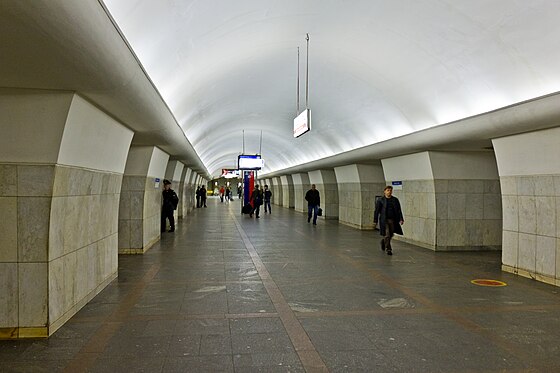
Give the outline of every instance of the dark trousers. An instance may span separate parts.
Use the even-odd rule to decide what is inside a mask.
[[[175,230],[175,222],[173,212],[173,210],[162,210],[161,219],[161,232],[165,232],[166,230],[166,219],[169,219],[170,226],[170,230],[173,231]]]
[[[394,234],[395,221],[392,219],[388,219],[386,220],[385,229],[385,235],[383,239],[384,243],[384,247],[388,250],[392,250],[391,244],[391,240]]]
[[[316,224],[318,211],[318,205],[308,205],[308,222],[309,222],[313,213],[313,224]]]
[[[252,211],[250,215],[251,217],[254,213],[258,219],[259,216],[260,210],[260,204],[255,204],[255,206]]]
[[[207,207],[206,202],[206,198],[201,198],[201,207],[204,206],[202,207]]]
[[[201,204],[200,203],[201,199],[200,196],[197,196],[196,199],[196,207],[199,208],[200,208]]]
[[[266,201],[265,199],[264,203],[265,213],[268,211],[271,212],[271,205],[270,201]]]

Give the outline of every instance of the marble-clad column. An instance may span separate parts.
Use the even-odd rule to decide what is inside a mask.
[[[189,175],[190,177],[189,168],[183,166],[180,178],[179,187],[177,193],[179,197],[178,214],[179,219],[185,218],[188,213],[188,208],[185,207],[188,205],[188,196],[187,192],[188,180],[187,175]]]
[[[321,207],[323,210],[323,217],[326,219],[338,219],[339,213],[339,209],[338,188],[336,176],[334,170],[327,169],[323,170],[319,170],[308,172],[309,176],[310,184],[315,184],[320,193],[321,203]],[[311,187],[309,186],[305,189],[304,194]]]
[[[560,161],[560,127],[550,129],[506,137],[493,140],[499,171],[502,195],[503,223],[502,270],[544,282],[560,286]]]
[[[164,177],[169,155],[158,148],[151,146],[132,146],[129,152],[124,173],[119,212],[119,254],[142,254],[161,238],[161,202]]]
[[[282,187],[282,181],[279,176],[274,178],[273,177],[274,189],[272,189],[272,201],[275,205],[282,206],[282,204],[284,200],[284,195]]]
[[[165,179],[166,179],[172,182],[171,188],[175,191],[179,199],[180,204],[183,198],[181,191],[182,184],[181,179],[184,167],[184,166],[180,161],[172,160],[168,162],[165,173]],[[179,218],[179,205],[174,212],[174,216],[176,222]]]
[[[184,171],[185,175],[184,179],[183,196],[183,200],[179,203],[182,207],[184,217],[192,212],[196,205],[195,192],[196,190],[194,178],[195,173],[189,168],[185,168]]]
[[[119,195],[126,157],[133,133],[91,104],[76,94],[45,91],[1,89],[0,106],[4,115],[0,116],[0,131],[10,136],[0,136],[0,338],[46,337],[52,334],[117,276],[117,231]]]
[[[307,203],[304,198],[305,194],[310,187],[309,177],[308,173],[299,173],[295,174],[291,174],[294,186],[294,205],[296,211],[303,212],[307,213]]]
[[[445,152],[429,151],[382,160],[385,177],[388,184],[398,182],[403,185],[394,188],[394,194],[401,202],[405,219],[404,236],[398,238],[434,250],[501,250],[501,205],[498,174],[494,152]]]
[[[295,208],[294,187],[293,181],[291,175],[280,176],[280,182],[281,180],[283,198],[282,202],[282,206],[288,208]]]
[[[354,164],[335,168],[336,179],[338,183],[339,203],[339,221],[344,224],[361,229],[373,229],[373,216],[375,204],[375,195],[382,195],[385,184],[383,171],[381,164],[375,165]]]

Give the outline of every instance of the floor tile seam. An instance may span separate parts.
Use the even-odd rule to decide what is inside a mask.
[[[101,323],[101,327],[92,335],[86,344],[76,356],[81,356],[82,353],[91,352],[95,354],[88,355],[88,359],[85,361],[81,358],[74,358],[63,372],[84,372],[91,368],[97,359],[102,354],[112,337],[123,324],[120,322],[116,322],[113,320],[122,318],[123,314],[130,311],[140,296],[147,285],[156,275],[160,269],[160,265],[156,263],[151,266],[141,279],[129,292],[125,297],[123,302],[119,302],[119,307]],[[98,348],[93,348],[95,346]]]
[[[315,368],[326,369],[326,365],[315,348],[311,340],[287,303],[277,285],[275,284],[266,267],[260,259],[259,255],[243,228],[234,215],[230,213],[245,244],[250,255],[270,297],[291,340],[303,366],[306,370]]]
[[[371,273],[372,277],[385,283],[391,287],[399,291],[429,308],[437,310],[439,314],[463,327],[465,330],[479,335],[490,340],[503,350],[514,356],[523,356],[527,359],[531,357],[520,348],[492,333],[475,322],[464,317],[433,302],[429,298],[417,293],[393,280],[388,276],[376,270],[367,267],[346,254],[342,253],[323,241],[321,241],[321,245],[338,257],[354,266],[357,269]],[[293,231],[306,239],[306,236],[301,229],[297,228]]]

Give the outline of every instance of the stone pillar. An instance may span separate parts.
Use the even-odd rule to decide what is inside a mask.
[[[121,201],[119,211],[119,254],[142,254],[150,248],[160,239],[161,219],[161,204],[163,185],[163,180],[169,155],[154,146],[131,146],[126,164],[121,195]]]
[[[502,270],[540,281],[560,286],[560,161],[560,127],[551,129],[511,136],[493,140],[500,177],[503,211],[503,225]]]
[[[501,206],[497,168],[494,154],[490,152],[434,152],[430,151],[382,160],[385,177],[388,184],[403,183],[399,186],[395,186],[394,194],[401,202],[405,219],[404,231],[405,235],[397,238],[434,250],[501,250]]]
[[[179,187],[177,193],[179,197],[178,213],[179,219],[185,218],[188,213],[188,208],[185,207],[188,205],[188,200],[187,187],[188,183],[187,176],[189,169],[183,165],[183,169],[181,173]]]
[[[368,165],[354,164],[335,168],[336,179],[338,183],[339,203],[339,221],[344,224],[361,229],[373,229],[373,216],[375,205],[375,196],[383,195],[383,191],[385,183],[382,165]]]
[[[166,179],[172,182],[171,188],[175,191],[179,199],[180,204],[183,197],[181,191],[181,179],[184,167],[182,163],[176,160],[173,160],[168,162],[165,173],[165,179]],[[179,218],[179,206],[174,212],[174,216],[176,223]]]
[[[303,212],[307,213],[307,203],[304,198],[305,194],[310,187],[309,175],[306,173],[299,173],[295,174],[291,174],[294,186],[294,205],[296,211]]]
[[[280,176],[280,180],[282,185],[282,193],[283,197],[282,206],[288,208],[295,208],[294,187],[293,181],[291,175]]]
[[[182,191],[183,195],[183,200],[179,202],[183,210],[183,215],[184,217],[192,212],[196,205],[196,198],[195,193],[196,189],[194,179],[194,172],[189,168],[185,167],[183,172],[184,174],[184,182]]]
[[[272,199],[272,203],[276,205],[282,206],[283,200],[282,185],[280,179],[280,177],[275,177],[271,179],[273,185],[271,188],[272,194],[273,192]]]
[[[320,193],[321,203],[321,207],[323,210],[323,217],[326,219],[338,219],[339,213],[338,186],[336,176],[334,170],[317,170],[309,172],[309,176],[310,184],[315,184]],[[304,194],[310,187],[309,185],[305,190]],[[305,206],[307,211],[307,203]]]
[[[0,197],[0,339],[11,338],[46,337],[52,334],[117,276],[117,231],[119,196],[126,155],[134,133],[76,94],[45,91],[0,89]]]

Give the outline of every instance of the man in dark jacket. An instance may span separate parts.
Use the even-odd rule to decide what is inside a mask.
[[[310,191],[309,189],[305,195],[305,199],[308,203],[308,223],[310,222],[313,212],[313,225],[316,225],[317,217],[318,213],[318,209],[320,205],[320,192],[316,189],[316,185],[312,183]]]
[[[260,209],[260,205],[262,205],[263,201],[263,194],[261,190],[259,189],[259,185],[255,185],[255,189],[253,191],[251,195],[251,201],[253,205],[253,209],[251,213],[250,212],[250,217],[252,217],[254,212],[257,219],[258,218],[259,218]]]
[[[201,199],[200,192],[200,188],[201,187],[197,186],[196,191],[196,207],[199,208],[201,207],[201,203],[200,205]]]
[[[200,192],[201,203],[200,201],[201,206],[199,207],[203,207],[206,208],[207,206],[206,202],[207,200],[207,191],[204,185],[202,186],[201,187],[199,194]]]
[[[268,209],[269,214],[271,214],[271,201],[272,193],[269,188],[265,183],[264,188],[264,203],[265,213],[266,213]]]
[[[162,205],[161,222],[161,232],[165,232],[166,228],[166,219],[169,219],[170,227],[169,232],[174,232],[175,228],[174,211],[178,205],[179,199],[177,195],[171,188],[171,182],[166,179],[163,181],[164,189],[162,192],[163,201]]]
[[[392,196],[393,186],[386,186],[384,189],[384,197],[381,198],[376,202],[374,216],[374,223],[376,226],[379,221],[379,226],[380,234],[385,237],[381,241],[381,249],[387,252],[388,255],[392,255],[391,238],[393,237],[394,233],[402,235],[403,233],[401,226],[404,222],[403,216],[399,200],[395,197]]]

